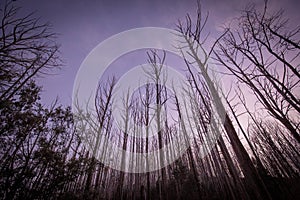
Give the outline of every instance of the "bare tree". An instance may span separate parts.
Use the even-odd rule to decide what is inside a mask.
[[[155,108],[155,121],[157,130],[158,140],[158,148],[162,150],[164,143],[164,139],[165,135],[163,135],[165,132],[165,127],[162,123],[162,116],[163,118],[162,112],[166,103],[168,99],[167,89],[166,87],[167,75],[164,69],[164,64],[166,56],[166,52],[163,52],[163,56],[161,58],[156,51],[151,51],[148,55],[148,61],[151,66],[151,70],[145,70],[145,72],[154,83],[155,85],[154,94],[156,107]],[[166,182],[166,168],[162,167],[166,161],[166,156],[163,151],[159,156],[159,165],[161,169],[161,174],[160,197],[162,199],[167,199],[167,192],[165,188]]]
[[[228,69],[228,71],[238,79],[238,82],[248,86],[253,92],[260,103],[265,109],[272,116],[286,127],[297,142],[300,143],[299,124],[300,122],[297,116],[300,112],[300,106],[299,95],[296,94],[299,89],[299,75],[300,65],[298,64],[300,51],[298,38],[300,31],[299,26],[290,31],[287,26],[287,20],[284,19],[282,11],[272,14],[268,13],[267,8],[267,2],[265,2],[265,6],[262,12],[257,11],[253,5],[242,12],[242,16],[237,21],[239,29],[233,30],[229,30],[224,38],[218,44],[218,48],[215,52],[216,59],[224,66]]]
[[[27,82],[38,74],[44,74],[50,72],[49,70],[59,67],[61,63],[58,52],[59,47],[54,41],[57,35],[51,32],[51,27],[49,23],[42,23],[39,19],[34,17],[33,13],[23,17],[18,17],[19,8],[14,7],[13,2],[8,1],[0,11],[1,15],[0,34],[0,77],[1,81],[0,92],[0,101],[4,102],[12,97]]]

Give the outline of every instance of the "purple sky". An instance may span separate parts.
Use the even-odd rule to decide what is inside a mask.
[[[28,13],[34,11],[44,20],[50,22],[53,26],[53,31],[60,34],[57,41],[61,46],[62,58],[65,62],[65,66],[53,76],[48,76],[38,81],[43,85],[43,92],[42,99],[46,104],[50,104],[58,96],[60,104],[71,105],[73,84],[77,71],[84,59],[94,47],[104,40],[113,35],[126,30],[141,27],[145,27],[149,26],[156,27],[162,27],[174,29],[176,23],[178,19],[183,19],[186,13],[195,13],[196,9],[196,0],[91,0],[87,1],[79,0],[54,0],[50,1],[32,0],[18,0],[14,3],[22,8],[22,12]],[[207,28],[213,36],[218,34],[220,30],[220,26],[239,14],[239,10],[243,9],[247,3],[254,1],[226,0],[202,0],[203,12],[209,11],[210,15]],[[294,0],[278,1],[270,0],[270,9],[275,10],[282,8],[286,10],[286,16],[290,18],[292,24],[299,24],[300,18],[299,12],[300,6],[300,1]],[[255,0],[256,5],[261,6],[264,2],[261,0]]]

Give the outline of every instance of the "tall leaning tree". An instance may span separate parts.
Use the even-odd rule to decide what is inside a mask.
[[[204,37],[204,29],[207,21],[207,17],[203,19],[200,3],[198,1],[198,8],[197,17],[194,23],[189,15],[187,15],[185,23],[179,21],[177,29],[183,40],[182,41],[183,45],[179,49],[182,53],[182,54],[186,59],[186,65],[193,65],[197,67],[197,73],[201,74],[207,84],[211,94],[213,103],[216,108],[217,113],[222,120],[223,118],[223,127],[228,137],[235,155],[239,164],[244,175],[249,188],[256,199],[270,199],[270,195],[266,188],[266,187],[249,156],[249,155],[242,143],[228,114],[223,104],[219,94],[218,87],[209,75],[209,60],[213,51],[214,51],[215,46],[219,41],[227,32],[226,32],[218,39],[214,42],[210,49],[207,50],[205,47],[205,42],[208,37]],[[196,85],[200,83],[195,82]]]

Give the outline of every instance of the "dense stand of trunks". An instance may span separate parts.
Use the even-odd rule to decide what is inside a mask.
[[[247,8],[238,19],[239,29],[235,30],[227,29],[208,51],[204,47],[205,38],[203,35],[206,18],[202,20],[200,5],[195,23],[188,14],[185,22],[179,22],[177,30],[186,48],[179,48],[185,61],[187,83],[184,87],[184,94],[179,94],[166,87],[166,75],[164,69],[166,52],[150,51],[148,55],[152,68],[145,71],[152,83],[144,84],[132,98],[125,92],[122,102],[123,108],[120,112],[123,126],[116,126],[113,114],[113,95],[117,80],[112,78],[99,83],[95,103],[96,117],[79,109],[77,114],[71,113],[70,108],[64,108],[55,104],[46,108],[40,101],[40,87],[33,81],[35,76],[59,65],[58,47],[53,41],[54,34],[49,33],[47,24],[39,25],[37,20],[29,16],[22,18],[16,18],[17,10],[8,2],[1,14],[2,18],[0,41],[0,83],[0,199],[7,199],[299,199],[300,167],[299,119],[300,105],[298,92],[300,87],[299,80],[299,28],[288,31],[281,12],[269,16],[266,6],[262,13],[251,7]],[[223,102],[217,85],[209,74],[210,57],[236,79],[235,97],[231,102],[228,96]],[[144,173],[130,173],[113,169],[103,164],[100,159],[113,155],[124,169],[142,167]],[[120,148],[128,152],[146,153],[166,147],[166,151],[162,152],[143,163],[133,154],[120,153],[114,148],[109,147],[108,142],[112,142]],[[259,108],[259,114],[252,111],[247,104],[245,89],[252,91]],[[178,141],[185,141],[189,148],[175,161],[168,165],[164,165],[181,147]],[[248,118],[247,128],[244,129],[235,106],[236,102]],[[154,124],[156,134],[151,137],[134,137],[140,135],[150,135],[150,123]],[[149,170],[149,164],[159,166],[156,171]],[[180,95],[185,95],[185,101],[179,101]],[[86,146],[88,140],[92,146]],[[136,123],[131,123],[130,118]]]

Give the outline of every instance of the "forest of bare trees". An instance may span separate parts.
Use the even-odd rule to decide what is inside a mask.
[[[71,108],[59,105],[55,100],[51,106],[45,106],[41,101],[41,87],[36,82],[36,77],[45,76],[63,66],[58,45],[55,41],[57,35],[51,32],[51,25],[42,23],[32,14],[22,17],[18,15],[19,9],[9,2],[1,6],[0,61],[0,199],[191,199],[300,199],[300,93],[300,27],[290,27],[283,11],[270,12],[266,1],[265,8],[261,10],[252,5],[246,7],[234,21],[235,27],[226,27],[218,39],[209,43],[205,31],[208,15],[203,15],[199,2],[195,20],[188,14],[183,21],[179,21],[175,29],[182,40],[183,46],[178,47],[185,64],[186,84],[179,93],[166,86],[168,75],[164,68],[167,52],[152,50],[147,52],[148,62],[151,67],[143,70],[150,81],[138,89],[132,97],[125,91],[121,101],[120,119],[117,123],[113,113],[115,101],[114,92],[118,89],[116,77],[112,77],[99,81],[96,98],[92,100],[96,109],[95,116],[78,107],[77,113],[72,113]],[[224,78],[230,78],[234,83],[227,94],[221,93],[221,87],[209,70],[213,62]],[[109,159],[111,155],[118,159],[121,170],[113,169],[100,160]],[[175,161],[168,164],[169,160],[179,155],[183,143],[188,148]],[[162,148],[166,149],[153,156],[141,157],[139,153],[149,154]],[[112,148],[108,143],[113,143],[123,151]]]

